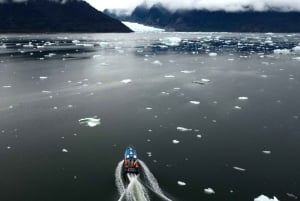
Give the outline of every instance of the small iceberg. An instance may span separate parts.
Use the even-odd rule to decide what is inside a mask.
[[[188,74],[195,73],[195,70],[191,71],[187,70],[182,70],[181,72],[185,74]]]
[[[100,119],[94,118],[84,118],[77,121],[80,123],[78,124],[90,127],[95,127],[99,125],[100,125]]]
[[[166,75],[163,77],[168,78],[175,78],[175,76],[173,75]]]
[[[126,84],[133,82],[132,81],[131,79],[130,79],[125,79],[120,82]]]
[[[292,49],[295,53],[300,53],[300,46],[297,46]]]
[[[157,65],[162,65],[162,63],[158,60],[156,60],[152,62],[152,64]]]
[[[288,49],[275,49],[274,52],[274,54],[281,55],[286,55],[290,53],[290,50]]]
[[[177,184],[180,186],[186,186],[187,184],[185,182],[181,181],[177,181]]]
[[[213,57],[217,56],[217,53],[212,53],[214,52],[207,54],[211,57]]]
[[[177,144],[181,142],[175,139],[173,140],[172,141],[173,144]]]
[[[273,200],[272,198],[268,198],[268,197],[264,195],[260,195],[260,196],[254,199],[254,201],[279,201],[274,195]]]
[[[238,171],[242,171],[242,172],[246,171],[246,169],[235,166],[235,167],[232,168]]]
[[[192,131],[192,129],[190,129],[182,127],[177,127],[176,129],[179,131],[185,132],[188,131]]]
[[[238,97],[239,100],[248,100],[248,97]]]
[[[206,188],[205,190],[204,188],[204,193],[209,194],[215,194],[215,191],[211,188]]]
[[[234,109],[240,110],[243,109],[239,106],[234,106]]]
[[[160,39],[161,43],[165,44],[163,45],[172,46],[179,46],[181,41],[181,38],[177,37],[166,37],[162,39]]]
[[[267,154],[271,154],[271,151],[267,150],[263,150],[262,153]]]
[[[201,103],[198,101],[188,101],[192,104],[199,105]]]
[[[39,79],[41,80],[45,80],[49,78],[46,76],[40,76]]]

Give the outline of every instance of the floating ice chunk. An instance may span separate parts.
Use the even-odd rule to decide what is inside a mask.
[[[286,55],[290,53],[290,50],[288,49],[275,49],[274,52],[274,54],[278,54],[279,56],[279,54],[284,55]]]
[[[254,199],[254,201],[279,201],[274,195],[273,199],[269,198],[268,197],[264,195],[260,195],[260,196]]]
[[[64,148],[63,150],[62,148],[62,152],[67,153],[68,153],[68,150]]]
[[[271,151],[267,150],[263,150],[262,153],[267,154],[271,154]]]
[[[181,72],[185,74],[188,74],[195,73],[195,70],[191,71],[187,70],[182,70]]]
[[[72,43],[77,44],[81,42],[78,40],[73,40]]]
[[[198,101],[188,101],[192,104],[199,105],[201,103]]]
[[[300,57],[295,57],[292,59],[299,61],[300,61]]]
[[[162,63],[158,60],[156,60],[152,62],[152,64],[157,65],[162,65]]]
[[[210,82],[210,80],[205,78],[202,78],[201,81],[204,82]]]
[[[295,195],[291,193],[286,193],[287,196],[295,199],[297,199],[299,198]]]
[[[168,78],[175,78],[175,76],[173,75],[166,75],[163,77]]]
[[[40,76],[39,79],[42,80],[48,79],[48,77],[46,76]]]
[[[246,171],[246,169],[235,166],[235,167],[232,168],[239,171],[244,171],[242,172]]]
[[[165,92],[161,92],[161,94],[165,95],[169,95],[171,93]]]
[[[295,53],[300,53],[300,46],[297,46],[292,49]]]
[[[239,106],[234,106],[235,109],[239,110],[243,109]]]
[[[185,182],[181,181],[177,181],[177,184],[180,186],[186,186],[187,184]]]
[[[94,118],[85,118],[78,120],[79,124],[90,127],[94,127],[100,125],[100,119]]]
[[[181,41],[181,38],[177,37],[166,37],[162,39],[159,40],[165,45],[170,46],[179,46]]]
[[[44,55],[44,57],[46,57],[50,58],[56,55],[55,53],[49,53],[48,55]]]
[[[7,85],[5,86],[1,86],[4,88],[10,88],[12,87]]]
[[[179,131],[185,132],[188,131],[192,131],[192,129],[190,129],[182,127],[177,127],[176,129]]]
[[[133,82],[132,81],[131,79],[130,79],[125,79],[120,82],[126,84]]]
[[[211,188],[206,188],[205,190],[204,188],[204,193],[209,194],[215,194],[215,191]]]
[[[23,45],[23,47],[28,48],[33,48],[35,46],[31,43],[33,42],[29,42],[28,44]]]
[[[191,82],[193,83],[201,85],[204,85],[205,83],[201,81],[195,81]]]
[[[248,97],[238,97],[239,100],[248,100]]]
[[[177,144],[181,142],[175,139],[173,140],[172,141],[173,144]]]
[[[148,110],[152,110],[152,108],[151,107],[147,107],[144,109]]]
[[[217,53],[214,53],[212,52],[208,54],[210,57],[214,57],[217,56]]]

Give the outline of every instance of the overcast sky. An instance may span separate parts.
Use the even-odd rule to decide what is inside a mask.
[[[226,10],[230,11],[243,10],[249,6],[255,10],[261,11],[271,7],[278,9],[289,10],[296,10],[300,11],[300,0],[146,0],[148,4],[151,5],[155,3],[160,2],[165,4],[171,8],[203,8],[211,10]],[[132,9],[136,6],[144,2],[145,0],[85,0],[88,2],[99,10],[102,10],[106,8],[119,8]]]

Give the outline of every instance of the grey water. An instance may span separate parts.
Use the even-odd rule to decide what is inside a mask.
[[[120,186],[116,185],[116,169],[127,145],[133,144],[147,169],[148,177],[156,180],[153,185],[165,198],[175,201],[193,201],[197,200],[216,201],[252,201],[260,195],[275,196],[281,201],[297,200],[300,195],[300,120],[300,34],[181,33],[135,33],[129,34],[78,34],[26,35],[16,34],[0,35],[0,201],[92,201],[96,200],[117,201],[120,197]],[[141,199],[160,200],[165,199],[150,192],[143,180],[135,184],[135,193],[141,189],[146,189],[148,193]]]

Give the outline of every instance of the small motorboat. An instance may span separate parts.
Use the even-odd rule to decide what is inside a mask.
[[[125,151],[124,155],[123,172],[124,176],[129,173],[130,174],[139,174],[140,165],[138,161],[136,150],[133,146],[128,146]]]

